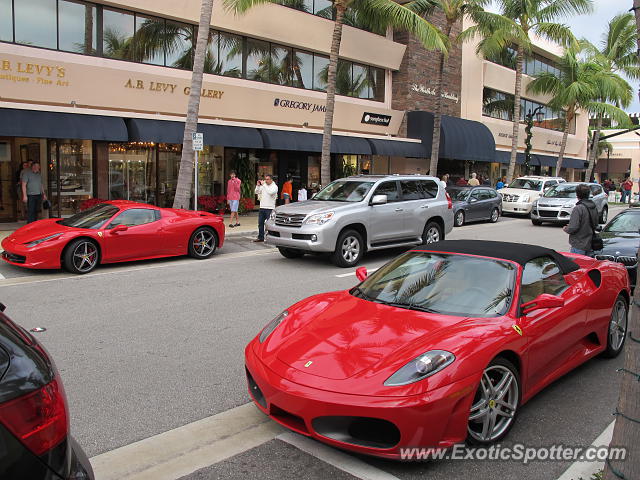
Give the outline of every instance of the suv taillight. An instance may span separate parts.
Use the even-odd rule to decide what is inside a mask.
[[[452,209],[452,200],[448,192],[445,193],[448,204],[448,209]]]
[[[69,431],[68,415],[63,386],[57,375],[51,382],[35,391],[4,403],[0,405],[0,422],[28,448],[35,454],[39,456],[53,448],[65,439]]]

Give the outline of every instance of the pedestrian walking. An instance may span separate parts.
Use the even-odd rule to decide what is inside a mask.
[[[496,190],[502,189],[502,188],[506,187],[506,176],[504,176],[497,182],[496,186]]]
[[[292,198],[292,191],[293,187],[292,186],[291,175],[287,174],[286,179],[282,187],[281,196],[282,201],[283,200],[284,204],[289,204]]]
[[[480,184],[479,180],[475,177],[477,177],[476,173],[471,173],[471,177],[467,183],[470,186],[479,186]]]
[[[227,184],[227,199],[230,210],[230,220],[229,227],[235,227],[240,226],[238,214],[239,203],[241,196],[241,180],[236,175],[236,171],[230,171],[230,178]]]
[[[19,219],[26,219],[26,205],[22,202],[23,198],[22,185],[22,178],[24,173],[31,170],[32,162],[28,161],[24,161],[21,166],[21,167],[16,173],[16,191],[18,202],[18,213]]]
[[[589,199],[590,191],[589,185],[581,184],[576,187],[576,194],[578,201],[571,214],[569,224],[562,229],[569,235],[570,252],[589,256],[593,256],[593,251],[592,242],[595,229],[598,225],[598,215],[595,203]]]
[[[259,207],[258,228],[258,236],[253,242],[264,242],[264,226],[265,222],[270,216],[275,206],[278,193],[278,187],[270,175],[266,175],[264,181],[258,180],[255,190],[255,193],[258,197],[260,208]]]
[[[27,170],[21,175],[22,197],[23,203],[25,203],[27,208],[27,223],[37,221],[38,213],[42,205],[42,201],[47,199],[44,189],[40,170],[40,164],[36,162],[32,165],[31,170]]]
[[[630,178],[631,177],[626,177],[625,181],[622,183],[621,188],[622,197],[621,198],[621,203],[629,203],[631,199],[631,191],[633,187],[633,183]]]
[[[306,189],[305,185],[302,185],[300,189],[298,191],[298,201],[306,201],[308,198],[308,193]]]

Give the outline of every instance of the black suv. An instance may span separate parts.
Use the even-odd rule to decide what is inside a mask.
[[[10,320],[4,313],[5,307],[0,303],[0,480],[93,480],[94,476],[87,457],[69,433],[69,416],[66,398],[60,377],[50,356],[31,334]]]

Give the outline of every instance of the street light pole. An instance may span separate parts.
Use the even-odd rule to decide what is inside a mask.
[[[533,135],[532,131],[533,123],[533,117],[536,116],[538,121],[540,122],[543,115],[542,110],[545,106],[540,105],[533,110],[533,113],[530,109],[525,118],[526,124],[525,131],[526,135],[525,142],[525,159],[524,163],[525,169],[525,175],[529,175],[530,171],[531,150],[532,148],[531,140]]]

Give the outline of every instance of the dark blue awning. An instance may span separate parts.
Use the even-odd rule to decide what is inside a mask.
[[[322,148],[322,135],[315,133],[287,131],[267,129],[260,129],[264,142],[264,148],[278,150],[286,150],[306,152],[321,152]],[[339,135],[332,135],[331,146],[331,153],[342,154],[359,154],[368,155],[372,154],[371,146],[365,137],[354,137]]]
[[[77,113],[68,113],[0,108],[0,136],[11,136],[41,138],[60,138],[113,141],[128,141],[127,130],[123,119],[119,117],[92,115]]]
[[[182,144],[183,140],[185,124],[181,122],[147,119],[127,119],[126,122],[129,133],[129,140],[134,141],[143,141]],[[197,131],[203,133],[204,144],[241,148],[263,148],[263,141],[257,129],[253,128],[206,124],[198,123]]]
[[[438,157],[455,160],[494,162],[495,142],[493,135],[486,125],[479,122],[443,115],[441,123],[441,131],[439,153]],[[407,127],[408,137],[421,139],[430,157],[431,149],[434,117],[431,112],[419,111],[407,112]]]
[[[422,143],[411,142],[398,140],[372,139],[368,139],[372,147],[373,154],[380,155],[397,156],[415,158],[429,158],[430,154]]]
[[[530,166],[544,166],[555,167],[557,164],[557,156],[544,155],[533,153],[531,156]],[[563,158],[563,168],[585,169],[584,160],[567,158]],[[505,164],[509,164],[511,152],[509,151],[496,151],[495,153],[497,162]],[[525,156],[523,152],[517,152],[516,164],[524,164],[524,160]]]

